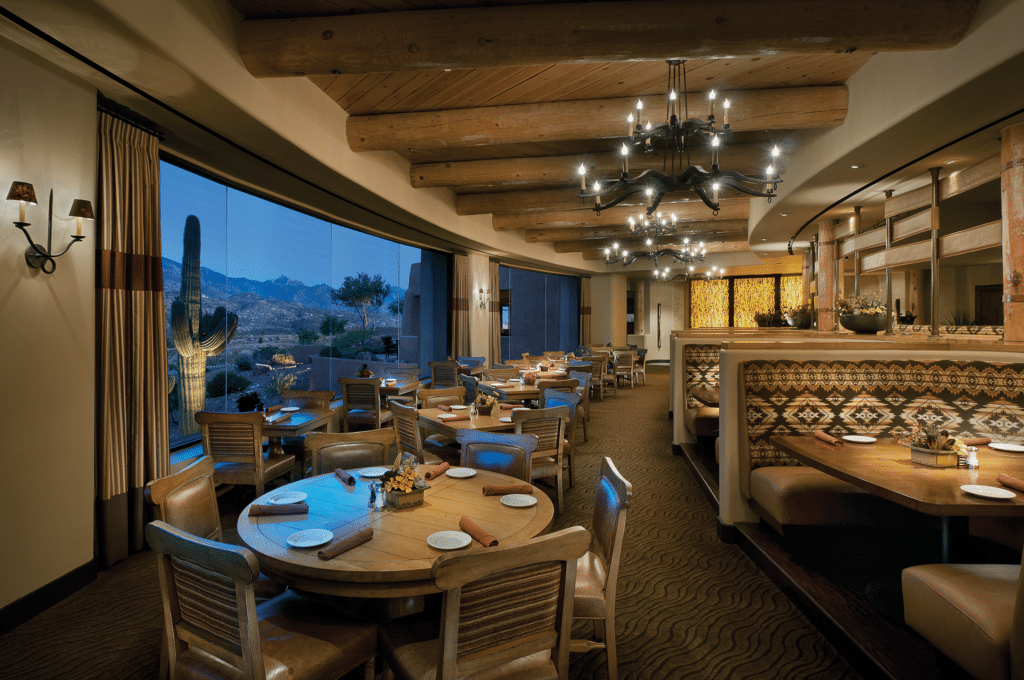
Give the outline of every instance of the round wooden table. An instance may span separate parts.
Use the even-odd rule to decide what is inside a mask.
[[[289,490],[306,492],[309,515],[278,515],[250,517],[248,505],[239,516],[237,528],[243,543],[256,553],[262,571],[276,580],[302,590],[346,597],[388,598],[437,593],[430,576],[434,559],[451,551],[434,550],[425,539],[436,531],[459,530],[460,517],[468,516],[503,544],[523,542],[550,530],[555,508],[542,489],[533,490],[538,503],[530,508],[508,508],[500,503],[500,496],[483,496],[483,485],[523,484],[512,477],[480,470],[473,478],[457,479],[446,476],[430,481],[421,506],[400,510],[387,506],[372,512],[367,507],[371,480],[360,477],[354,488],[343,485],[333,473],[298,481],[265,494],[253,502],[266,503],[270,497]],[[366,526],[374,528],[374,539],[330,560],[320,560],[316,555],[323,546],[301,549],[289,547],[286,539],[297,531],[314,528],[330,529],[338,538]],[[482,547],[474,540],[467,549]]]

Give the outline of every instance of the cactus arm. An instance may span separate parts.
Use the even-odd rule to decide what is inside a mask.
[[[216,355],[223,352],[233,336],[237,328],[238,318],[234,313],[223,314],[225,311],[223,307],[219,307],[213,316],[221,316],[220,323],[200,340],[199,345],[200,349],[209,355]]]
[[[171,323],[172,337],[175,348],[180,356],[189,357],[193,356],[197,351],[191,331],[191,327],[187,305],[179,299],[175,299],[171,307]]]

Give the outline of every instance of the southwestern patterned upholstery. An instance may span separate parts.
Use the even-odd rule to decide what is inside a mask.
[[[890,438],[906,435],[916,423],[936,423],[960,436],[989,436],[995,441],[1024,443],[1024,364],[993,364],[984,362],[895,360],[891,361],[758,360],[743,362],[747,446],[740,446],[739,469],[741,490],[779,524],[855,523],[859,515],[885,514],[882,508],[870,509],[880,499],[863,497],[867,493],[818,471],[806,468],[774,448],[768,441],[773,435],[808,434],[820,429],[838,437],[849,433]]]
[[[718,436],[719,426],[719,408],[705,406],[691,395],[692,388],[698,385],[719,389],[719,357],[720,347],[716,345],[687,345],[683,347],[686,388],[685,392],[686,406],[684,413],[684,423],[687,430],[696,438],[712,438]]]

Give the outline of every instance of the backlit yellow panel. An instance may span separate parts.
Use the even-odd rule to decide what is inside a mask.
[[[781,279],[781,306],[782,310],[797,307],[803,303],[802,292],[802,276],[783,276]]]
[[[700,279],[692,279],[691,284],[691,328],[720,327],[727,327],[729,323],[729,281],[725,279],[712,280]]]
[[[734,327],[757,327],[754,317],[755,313],[771,313],[775,307],[775,290],[774,277],[760,277],[756,278],[738,278],[734,280]]]

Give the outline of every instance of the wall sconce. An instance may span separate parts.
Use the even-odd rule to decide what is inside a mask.
[[[23,232],[29,243],[25,253],[26,262],[30,267],[41,269],[44,273],[51,274],[56,270],[56,258],[64,254],[77,242],[85,239],[81,232],[83,219],[95,220],[91,201],[77,198],[73,203],[68,217],[76,217],[77,227],[76,234],[71,236],[71,241],[61,252],[54,254],[52,248],[53,189],[50,190],[49,199],[47,243],[45,247],[34,242],[26,229],[31,224],[25,221],[25,203],[36,205],[37,201],[32,183],[14,181],[6,199],[19,202],[19,219],[13,225]]]
[[[481,309],[487,309],[487,304],[490,293],[489,288],[485,293],[484,289],[480,288],[479,291],[479,305]]]

